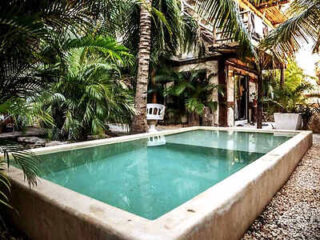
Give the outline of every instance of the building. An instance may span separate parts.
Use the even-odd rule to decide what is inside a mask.
[[[205,43],[205,54],[200,58],[194,57],[192,53],[181,55],[172,59],[172,64],[176,70],[180,71],[201,70],[205,70],[207,75],[215,76],[211,78],[212,83],[224,86],[224,94],[220,94],[213,92],[211,97],[218,102],[218,109],[214,112],[206,115],[206,124],[220,126],[235,126],[242,123],[252,122],[256,120],[257,104],[258,78],[258,74],[253,61],[249,59],[245,61],[241,60],[238,56],[238,43],[229,38],[225,38],[223,33],[213,27],[209,22],[204,19],[197,19],[196,6],[196,1],[192,0],[184,0],[182,6],[184,13],[194,17],[198,22],[200,26],[201,36]],[[267,1],[258,5],[254,5],[254,1],[242,0],[237,0],[239,4],[242,19],[252,39],[254,46],[276,26],[287,19],[282,11],[283,7],[289,1]],[[277,66],[283,71],[283,65],[279,64]]]

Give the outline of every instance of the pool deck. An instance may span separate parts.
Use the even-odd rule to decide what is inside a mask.
[[[254,222],[245,234],[242,240],[250,240],[254,239],[258,240],[263,239],[320,239],[320,134],[313,134],[313,141],[314,145],[305,155],[287,182],[275,196],[258,218]]]

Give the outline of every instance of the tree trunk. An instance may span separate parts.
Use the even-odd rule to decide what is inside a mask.
[[[146,132],[148,127],[146,117],[147,92],[148,88],[149,70],[150,55],[151,45],[151,14],[148,8],[151,8],[152,0],[146,0],[141,4],[140,17],[140,37],[138,57],[138,68],[136,90],[135,101],[135,105],[136,113],[134,117],[132,122],[131,129],[132,133],[139,133]]]

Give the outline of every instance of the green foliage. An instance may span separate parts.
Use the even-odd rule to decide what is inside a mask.
[[[267,103],[267,110],[271,113],[278,111],[285,112],[296,112],[300,109],[299,105],[305,105],[305,99],[304,95],[305,91],[312,90],[312,85],[306,80],[312,78],[312,77],[305,74],[302,69],[298,66],[296,62],[291,60],[288,65],[285,71],[285,83],[282,89],[280,83],[280,75],[278,71],[278,73],[270,72],[264,76],[264,86],[265,96],[264,102]]]
[[[105,127],[106,121],[120,123],[125,122],[129,122],[133,113],[133,104],[132,93],[125,83],[121,78],[119,66],[125,64],[124,60],[131,57],[126,48],[118,44],[111,37],[98,36],[93,38],[86,37],[69,41],[65,41],[61,44],[63,51],[64,58],[53,57],[58,61],[44,67],[43,71],[48,71],[48,69],[56,74],[56,82],[50,86],[50,90],[42,93],[41,100],[42,108],[46,110],[53,117],[55,125],[54,137],[60,139],[81,140],[85,140],[88,134],[96,134],[101,132]]]
[[[40,158],[30,151],[21,149],[19,146],[12,145],[8,145],[2,146],[0,144],[0,200],[0,204],[10,208],[12,208],[9,202],[9,197],[11,185],[9,180],[7,176],[7,170],[12,162],[16,166],[22,169],[25,178],[28,182],[31,187],[37,184],[37,176],[41,173],[38,167],[40,162]]]
[[[103,125],[101,116],[108,120],[123,119],[132,113],[131,96],[123,83],[115,80],[119,77],[117,66],[129,63],[131,58],[126,49],[111,38],[101,36],[102,28],[96,29],[96,26],[102,26],[114,36],[121,27],[116,23],[126,15],[117,13],[122,11],[126,1],[110,0],[103,1],[33,0],[9,0],[1,2],[0,9],[0,112],[9,114],[23,125],[31,123],[38,118],[49,127],[56,123],[57,115],[50,115],[54,109],[62,110],[61,114],[63,121],[68,115],[68,120],[63,124],[72,136],[87,124],[94,130]],[[0,148],[0,153],[5,154],[0,163],[0,184],[3,190],[0,194],[1,203],[9,206],[7,195],[10,190],[10,184],[5,174],[4,164],[8,162],[10,157],[15,164],[21,167],[30,185],[35,184],[38,171],[38,157],[31,153],[15,147],[6,146]],[[76,50],[82,50],[82,56],[78,58],[77,66],[69,66],[77,55]],[[78,97],[70,98],[62,95],[63,91],[67,91],[67,87]],[[75,117],[78,106],[83,118]],[[48,91],[42,92],[44,88],[48,90],[50,86],[57,93]],[[84,37],[88,31],[95,30],[89,37]],[[67,85],[63,87],[63,81],[66,81]],[[83,114],[83,107],[87,110]],[[52,105],[48,104],[50,99]],[[57,107],[57,103],[62,105]]]
[[[291,90],[292,91],[293,91],[300,85],[304,83],[305,84],[307,84],[306,79],[311,79],[314,77],[305,74],[303,70],[298,66],[296,62],[291,60],[289,62],[285,71],[285,86]]]
[[[35,93],[34,96],[31,96],[26,99],[22,98],[13,98],[12,100],[8,100],[3,106],[7,106],[6,108],[0,109],[0,114],[3,113],[10,115],[14,121],[15,125],[15,130],[24,130],[25,127],[44,124],[48,126],[52,126],[54,125],[52,117],[45,111],[41,107],[39,96],[39,94]]]
[[[213,111],[217,106],[217,102],[211,99],[212,93],[215,89],[220,92],[220,85],[210,84],[210,78],[214,76],[205,77],[205,72],[201,71],[182,72],[178,72],[170,70],[165,70],[155,78],[156,80],[161,82],[171,82],[172,84],[164,91],[164,95],[179,98],[184,104],[186,110],[190,113],[195,113],[199,115],[202,115],[206,106]]]
[[[42,63],[43,57],[39,54],[40,48],[40,44],[44,42],[50,44],[64,31],[82,32],[89,24],[93,18],[88,16],[94,15],[93,6],[94,1],[69,1],[15,0],[7,0],[0,3],[0,113],[8,113],[17,118],[23,116],[23,121],[31,121],[36,113],[37,109],[34,105],[30,108],[27,98],[33,95],[46,85],[48,78],[44,78],[37,74],[38,65]],[[0,167],[0,186],[2,191],[0,193],[0,202],[9,207],[7,194],[10,192],[10,185],[4,165],[9,162],[9,158],[23,170],[24,174],[30,185],[36,184],[36,176],[39,172],[37,167],[38,165],[38,158],[30,152],[11,146],[2,146],[0,149],[1,158]]]
[[[281,57],[285,58],[289,56],[292,56],[294,52],[298,50],[303,44],[311,41],[315,42],[314,49],[315,52],[319,50],[320,40],[319,36],[320,17],[319,19],[320,9],[320,0],[294,0],[290,5],[290,7],[286,15],[289,16],[288,20],[283,23],[272,31],[262,44],[263,47],[271,48]]]
[[[188,51],[197,46],[199,39],[197,39],[197,32],[198,26],[194,20],[190,17],[182,14],[181,11],[180,1],[176,0],[152,0],[152,9],[150,9],[152,16],[152,37],[151,60],[151,66],[155,68],[160,65],[163,59],[167,59],[171,56],[176,54],[180,51]],[[132,1],[127,7],[127,18],[123,26],[124,40],[124,45],[128,47],[132,53],[136,54],[138,51],[139,35],[140,1]]]
[[[304,96],[304,92],[311,89],[313,87],[309,84],[305,83],[300,83],[296,88],[292,89],[288,87],[284,87],[283,89],[278,88],[274,90],[274,94],[273,98],[265,98],[265,102],[271,103],[271,105],[268,110],[273,112],[277,111],[286,112],[297,112],[299,108],[298,109],[299,105],[303,105],[306,104]]]
[[[23,170],[24,176],[27,180],[30,186],[37,184],[36,178],[40,171],[38,167],[40,160],[38,156],[29,151],[25,150],[18,146],[12,144],[8,144],[2,145],[0,144],[0,204],[10,208],[13,208],[9,203],[9,197],[11,185],[9,180],[7,176],[7,168],[9,168],[10,162],[17,166]],[[23,104],[23,99],[15,99],[13,100],[9,100],[0,106],[0,113],[9,113],[12,117],[19,116],[24,116],[27,118],[34,119],[36,115],[40,117],[40,113],[35,110],[37,109],[30,109],[28,105]]]
[[[209,19],[214,27],[219,29],[223,33],[225,38],[232,38],[239,42],[240,47],[239,51],[242,56],[257,56],[256,51],[252,43],[250,35],[247,30],[241,18],[240,13],[239,6],[237,1],[231,0],[209,0],[205,1],[198,1],[198,12],[204,19]]]
[[[0,104],[13,97],[30,96],[35,89],[45,86],[46,80],[34,74],[37,64],[42,61],[39,51],[39,45],[43,42],[51,45],[59,35],[66,31],[70,31],[74,34],[84,32],[93,22],[95,13],[98,8],[94,1],[73,1],[72,4],[67,0],[57,1],[27,0],[10,0],[1,2],[0,9]]]

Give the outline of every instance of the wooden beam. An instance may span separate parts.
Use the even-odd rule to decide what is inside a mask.
[[[212,42],[213,45],[216,44],[217,36],[216,28],[214,26],[213,30],[213,34],[212,32],[213,36],[213,44]]]
[[[197,64],[209,61],[219,60],[222,56],[221,54],[216,54],[218,55],[211,55],[199,58],[186,59],[178,60],[170,60],[166,61],[173,67],[180,66],[191,64]]]
[[[240,62],[234,62],[230,60],[227,60],[226,64],[239,69],[252,73],[257,75],[257,71],[256,70],[244,65],[239,63]]]
[[[219,110],[219,126],[226,127],[227,125],[227,80],[226,61],[225,59],[220,59],[218,63],[218,82],[222,89],[223,93],[224,94],[220,93],[218,94]]]
[[[256,7],[247,0],[236,0],[234,1],[238,2],[239,6],[244,9],[246,10],[250,10],[256,14],[258,16],[264,20],[267,25],[269,25],[269,27],[274,28],[274,25],[269,20],[265,18],[264,14],[259,11]]]
[[[274,7],[280,5],[289,3],[289,0],[277,0],[279,1],[275,1],[262,3],[256,6],[256,7],[258,10],[262,10],[267,8]]]

